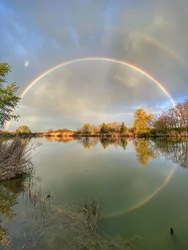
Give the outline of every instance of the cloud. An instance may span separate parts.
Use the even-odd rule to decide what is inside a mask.
[[[77,64],[72,64],[54,71],[50,74],[45,76],[32,87],[22,98],[21,104],[17,111],[20,116],[20,124],[25,124],[29,123],[32,131],[38,130],[40,126],[45,130],[56,127],[58,123],[63,127],[69,127],[73,129],[79,128],[83,123],[88,122],[96,125],[105,122],[109,122],[116,121],[120,122],[124,121],[131,126],[134,111],[141,106],[147,110],[150,110],[150,107],[164,101],[169,102],[167,97],[154,82],[142,75],[136,71],[124,66],[110,62],[100,61],[88,61]],[[12,124],[11,128],[14,130],[16,127]],[[132,111],[132,116],[129,115]]]
[[[27,68],[29,66],[29,62],[30,61],[26,60],[24,62],[24,67]]]
[[[83,0],[77,1],[31,1],[29,5],[23,1],[2,0],[0,6],[1,38],[0,42],[1,50],[1,60],[9,63],[13,67],[10,76],[10,81],[16,81],[20,87],[20,92],[34,79],[53,66],[72,59],[89,56],[110,57],[125,61],[140,68],[157,79],[177,101],[187,94],[188,68],[188,34],[187,30],[188,16],[188,2],[171,0],[149,0],[121,1],[87,1]],[[73,65],[52,73],[47,78],[43,79],[25,95],[22,101],[27,111],[23,111],[21,107],[19,111],[24,123],[29,122],[34,129],[38,126],[45,128],[53,123],[64,126],[78,126],[83,120],[96,121],[115,119],[122,120],[125,113],[125,119],[131,122],[132,116],[126,114],[133,112],[138,107],[142,106],[149,110],[158,111],[160,106],[168,105],[169,101],[165,95],[155,84],[136,72],[121,66],[96,62],[97,63],[88,63]],[[27,74],[23,74],[23,62],[25,67],[29,67]]]
[[[111,50],[114,51],[114,55],[135,65],[141,68],[159,80],[170,93],[176,98],[182,94],[182,91],[187,91],[188,67],[188,58],[186,58],[187,53],[183,54],[181,53],[187,51],[186,43],[188,42],[188,36],[185,30],[185,20],[187,20],[187,15],[184,9],[179,5],[173,1],[165,3],[161,1],[154,2],[150,2],[154,11],[144,12],[144,16],[141,8],[135,8],[135,6],[131,6],[128,13],[122,13],[118,27],[115,32],[114,39]]]

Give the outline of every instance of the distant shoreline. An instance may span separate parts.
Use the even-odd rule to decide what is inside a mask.
[[[26,138],[30,138],[34,137],[39,138],[45,137],[43,138],[57,138],[61,139],[76,138],[88,137],[105,138],[112,138],[116,139],[121,138],[166,138],[177,138],[188,137],[188,133],[187,132],[179,133],[159,133],[153,134],[149,133],[143,134],[138,134],[130,132],[126,133],[90,133],[92,134],[87,133],[69,132],[58,132],[52,131],[54,132],[43,132],[29,133],[25,133],[19,134],[8,132],[0,132],[0,137],[3,138],[19,137]]]

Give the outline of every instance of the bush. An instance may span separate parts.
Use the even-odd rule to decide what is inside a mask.
[[[28,148],[28,141],[24,140],[20,140],[22,139],[16,137],[13,140],[3,141],[0,140],[0,156],[1,154],[0,161],[0,181],[7,180],[8,178],[8,180],[28,174],[32,171],[33,167],[32,162],[31,164],[30,158],[32,147]]]
[[[17,133],[15,134],[30,134],[31,132],[28,126],[24,125],[22,126],[21,126],[18,128],[17,128],[15,132]]]

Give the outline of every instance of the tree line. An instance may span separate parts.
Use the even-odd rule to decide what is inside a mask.
[[[134,113],[134,118],[132,126],[128,127],[125,122],[120,123],[118,122],[103,123],[98,125],[93,125],[89,123],[85,123],[76,131],[70,131],[76,134],[84,134],[88,135],[95,134],[121,134],[129,136],[136,135],[165,135],[163,134],[171,135],[175,135],[188,136],[188,99],[183,102],[175,105],[164,110],[159,114],[153,114],[148,112],[142,108],[137,109]],[[6,63],[0,63],[0,127],[3,127],[6,122],[12,119],[17,119],[18,117],[14,115],[13,111],[17,106],[20,100],[20,98],[15,94],[18,88],[15,83],[7,84],[6,75],[11,71],[10,66]],[[29,127],[25,125],[18,127],[14,134],[31,134]],[[61,130],[66,132],[71,130],[68,129]]]
[[[188,100],[185,100],[184,102],[177,104],[173,107],[168,108],[164,110],[159,114],[148,113],[142,108],[137,109],[134,113],[133,125],[129,128],[124,122],[120,123],[116,122],[107,123],[103,123],[96,126],[92,125],[88,123],[83,124],[81,128],[76,132],[83,134],[93,134],[100,133],[104,134],[117,133],[131,135],[131,134],[138,135],[149,135],[149,134],[153,135],[162,134],[175,135],[179,134],[188,136]]]
[[[51,129],[47,131],[48,134],[53,133],[63,134],[68,133],[73,133],[76,135],[80,134],[85,135],[99,135],[104,134],[109,135],[136,136],[134,135],[143,136],[149,136],[147,135],[155,136],[159,135],[159,136],[163,135],[176,136],[188,136],[188,100],[183,101],[185,102],[180,103],[173,107],[168,108],[164,110],[159,114],[148,113],[142,108],[137,109],[134,113],[133,125],[129,127],[123,122],[120,123],[115,121],[108,123],[104,123],[97,125],[93,125],[89,123],[84,123],[77,131],[73,131],[69,129],[61,129],[53,130]],[[15,130],[14,134],[18,135],[25,134],[32,134],[28,126],[22,125]]]

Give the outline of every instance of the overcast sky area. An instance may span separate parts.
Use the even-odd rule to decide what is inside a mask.
[[[50,72],[42,77],[23,95],[16,113],[20,115],[19,122],[10,122],[8,129],[14,131],[19,125],[27,125],[33,132],[51,129],[65,128],[76,129],[86,122],[96,125],[103,122],[124,121],[128,126],[132,124],[134,111],[138,108],[143,108],[148,112],[156,113],[167,107],[172,106],[172,102],[166,94],[156,83],[137,70],[122,63],[115,63],[101,58],[112,58],[130,64],[156,79],[167,91],[177,103],[184,101],[188,96],[188,1],[183,0],[78,0],[0,0],[0,29],[1,33],[0,46],[0,61],[10,63],[12,70],[8,77],[8,83],[16,82],[19,87],[18,94],[23,93],[24,89],[43,73],[56,66],[68,61],[83,58],[97,57],[99,60],[87,60],[68,64]]]

